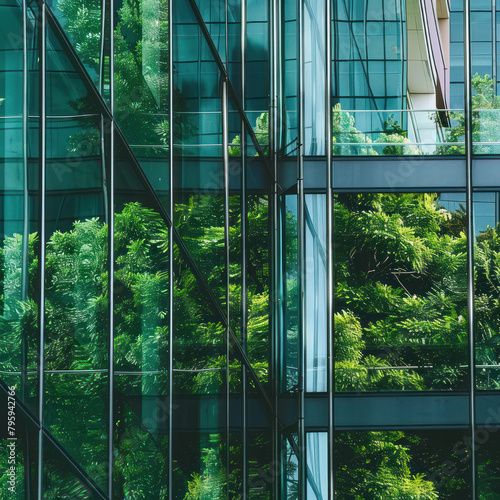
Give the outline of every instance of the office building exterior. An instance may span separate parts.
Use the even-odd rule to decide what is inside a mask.
[[[1,0],[0,107],[2,176],[1,193],[0,392],[3,411],[0,483],[1,499],[318,499],[493,499],[499,497],[500,381],[500,189],[499,6],[495,0],[48,0]]]

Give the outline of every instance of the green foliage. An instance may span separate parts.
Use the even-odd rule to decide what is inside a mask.
[[[336,250],[336,296],[337,312],[335,316],[336,348],[336,385],[338,391],[451,389],[464,383],[467,339],[466,266],[466,246],[464,233],[450,235],[448,230],[456,227],[450,223],[455,216],[440,206],[436,194],[363,194],[359,195],[339,195],[335,204]]]
[[[45,376],[47,424],[52,433],[98,484],[105,488],[107,452],[107,373],[109,346],[109,293],[108,226],[98,219],[75,221],[71,230],[51,233],[46,245],[46,348],[46,368],[50,370],[78,370],[74,373],[62,373]],[[114,349],[115,369],[129,374],[115,377],[115,392],[120,403],[116,406],[116,448],[115,477],[126,498],[146,499],[165,491],[159,471],[168,469],[165,442],[143,427],[133,402],[136,396],[160,397],[168,386],[169,322],[168,228],[159,214],[136,203],[128,203],[115,215],[114,250]],[[217,394],[225,385],[225,328],[217,319],[190,268],[175,247],[174,280],[174,307],[176,391],[180,394]],[[36,303],[39,241],[35,233],[30,236],[28,250],[28,299],[22,300],[22,237],[17,234],[5,238],[0,253],[0,273],[4,283],[0,303],[0,357],[3,371],[20,371],[22,338],[28,339],[30,368],[36,369],[38,316]],[[248,353],[262,382],[266,382],[268,375],[269,298],[268,205],[266,197],[251,194],[248,199],[248,233],[252,241],[248,249],[250,264],[248,271]],[[220,198],[212,195],[189,196],[185,204],[178,204],[175,216],[178,228],[217,300],[225,300],[224,277],[224,224]],[[176,481],[184,495],[196,495],[199,488],[207,494],[206,478],[224,476],[222,464],[211,460],[213,451],[206,454],[207,473],[203,468],[178,471]],[[241,261],[241,224],[237,218],[230,232],[231,263]],[[241,270],[232,265],[231,301],[241,296]],[[241,382],[241,364],[232,359],[230,370],[232,387]],[[54,470],[53,494],[62,498],[74,485],[59,484]],[[239,212],[239,200],[234,198],[231,213]],[[19,386],[18,376],[2,378]],[[143,425],[156,426],[142,416]]]
[[[360,131],[355,127],[356,121],[354,116],[347,112],[341,110],[341,104],[336,104],[333,109],[332,118],[332,128],[333,154],[336,155],[406,155],[418,155],[422,153],[417,146],[413,145],[407,137],[407,132],[403,130],[399,122],[395,121],[392,114],[385,122],[383,132],[377,135],[375,140]],[[388,145],[388,143],[401,144],[407,144],[409,145],[396,146]]]
[[[500,142],[500,133],[498,125],[500,122],[500,98],[496,96],[495,85],[495,81],[487,74],[481,77],[477,72],[473,77],[471,83],[473,92],[472,101],[472,137],[474,145],[473,148],[475,154],[498,154],[500,150],[499,144],[489,144]],[[439,154],[465,154],[465,148],[464,141],[466,126],[466,118],[463,113],[453,112],[450,117],[458,124],[447,131],[446,141],[450,143],[457,143],[457,145],[448,145],[439,148]]]
[[[253,130],[258,143],[263,149],[264,154],[268,154],[269,150],[269,113],[263,112],[256,120],[256,124]],[[240,135],[236,135],[233,139],[228,149],[230,156],[237,157],[241,156],[241,149],[240,145],[241,141]],[[247,139],[248,147],[253,149],[253,145],[249,139]],[[255,156],[259,155],[255,152]]]
[[[188,109],[178,87],[169,83],[169,45],[168,1],[162,0],[153,9],[152,4],[142,3],[133,0],[124,0],[115,13],[116,25],[113,33],[104,32],[104,38],[114,37],[114,76],[115,116],[126,137],[131,144],[150,145],[164,144],[165,148],[151,148],[142,150],[145,155],[164,155],[164,149],[169,147],[168,135],[169,123],[164,117],[168,112],[169,92],[173,92],[176,115],[174,131],[177,143],[184,143],[197,133],[197,128],[192,119],[184,113]],[[97,86],[102,90],[104,99],[110,99],[109,56],[101,57],[101,2],[94,0],[82,3],[71,0],[58,0],[57,5],[63,26],[84,65]],[[69,137],[69,152],[86,152],[91,155],[99,151],[100,143],[97,131],[89,130]],[[89,106],[81,100],[72,104],[77,111]]]
[[[346,499],[367,500],[403,499],[413,500],[437,500],[439,496],[432,482],[426,479],[423,473],[412,475],[410,467],[411,460],[409,443],[405,442],[405,433],[398,431],[384,432],[342,432],[335,443],[339,454],[343,452],[343,459],[338,468],[336,486],[336,497],[342,500]]]

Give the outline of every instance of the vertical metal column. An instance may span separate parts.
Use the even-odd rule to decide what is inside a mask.
[[[270,1],[270,8],[271,74],[271,105],[269,127],[270,151],[272,155],[272,161],[274,180],[272,187],[272,198],[271,209],[272,247],[271,260],[272,264],[271,283],[271,303],[272,309],[271,352],[273,391],[273,400],[275,408],[275,416],[273,420],[273,447],[272,452],[274,467],[273,498],[279,499],[281,490],[280,471],[282,471],[281,460],[282,441],[280,436],[278,396],[280,391],[280,371],[282,367],[280,360],[280,340],[283,333],[281,329],[280,312],[281,307],[280,284],[280,230],[278,181],[278,145],[279,129],[278,102],[280,47],[279,39],[280,27],[280,1]]]
[[[173,411],[174,407],[173,392],[173,355],[174,323],[173,319],[174,307],[174,257],[173,234],[174,208],[174,171],[173,173],[174,159],[173,143],[174,137],[174,104],[173,91],[174,83],[173,60],[173,0],[170,0],[168,4],[169,30],[169,74],[168,78],[169,84],[169,186],[170,193],[169,202],[169,214],[170,218],[168,247],[169,261],[169,352],[168,371],[169,389],[168,393],[169,403],[168,436],[168,500],[174,499],[173,486]]]
[[[305,500],[307,488],[306,440],[305,429],[305,392],[306,348],[304,335],[305,331],[305,279],[306,275],[305,268],[305,204],[304,181],[304,141],[305,137],[304,128],[304,25],[304,9],[303,0],[299,0],[298,13],[299,48],[298,54],[299,90],[299,137],[297,175],[297,207],[298,229],[298,252],[299,274],[299,337],[298,347],[299,351],[298,390],[299,404],[298,427],[298,468],[299,500]]]
[[[110,137],[110,159],[109,182],[109,212],[108,216],[109,236],[109,253],[110,257],[109,270],[110,275],[108,280],[109,294],[109,384],[108,447],[108,495],[110,499],[113,498],[113,463],[114,459],[113,446],[114,414],[114,207],[115,181],[114,177],[115,157],[115,134],[114,111],[114,0],[109,0],[110,18],[110,107],[112,116],[112,120],[109,131]]]
[[[497,74],[497,50],[496,43],[497,34],[496,36],[497,31],[496,8],[496,0],[492,0],[492,7],[491,11],[492,15],[492,61],[492,78],[494,82],[495,87],[494,91],[496,96]]]
[[[27,0],[22,0],[22,5],[23,57],[23,91],[22,114],[22,130],[23,144],[22,148],[23,162],[23,227],[22,250],[22,270],[21,299],[23,302],[27,300],[28,280],[28,270],[29,264],[28,260],[29,246],[29,196],[28,173],[28,88],[28,46],[27,23]],[[27,373],[28,359],[28,350],[26,337],[24,334],[22,338],[21,369],[21,401],[26,402],[28,377]]]
[[[222,126],[223,162],[224,196],[224,228],[225,250],[226,286],[226,317],[227,321],[226,334],[226,410],[225,418],[226,420],[226,497],[229,500],[229,490],[230,468],[231,463],[230,456],[230,402],[231,398],[230,375],[230,298],[230,269],[229,226],[229,204],[230,200],[229,191],[229,150],[228,137],[229,133],[228,116],[228,77],[226,76],[223,81],[222,92]],[[224,5],[225,27],[225,61],[226,75],[229,75],[228,16],[228,0],[225,0]]]
[[[45,301],[45,271],[46,251],[45,247],[46,235],[45,218],[46,220],[46,7],[45,2],[40,2],[40,11],[41,21],[39,25],[39,43],[40,51],[39,58],[40,64],[39,68],[40,74],[40,104],[39,108],[40,116],[40,170],[39,174],[40,204],[40,294],[39,321],[40,328],[39,361],[39,397],[38,418],[39,422],[38,445],[38,500],[42,500],[43,496],[43,446],[44,404],[44,369],[45,365],[44,358]]]
[[[225,385],[226,391],[226,415],[225,413],[226,425],[226,495],[229,500],[229,485],[230,453],[229,449],[230,423],[230,319],[230,296],[229,292],[230,288],[229,257],[229,166],[228,143],[228,108],[227,79],[225,76],[222,85],[222,135],[223,157],[224,206],[224,229],[225,251],[225,263],[226,273],[225,280],[226,292],[225,296],[226,300],[226,308],[225,312],[227,321],[225,342],[226,354],[226,381]],[[226,58],[226,68],[227,66],[227,56]]]
[[[474,231],[473,208],[473,187],[472,168],[473,148],[472,125],[471,49],[470,36],[471,32],[470,25],[470,0],[464,0],[464,65],[465,123],[466,136],[465,140],[466,146],[466,190],[467,228],[467,295],[468,317],[468,339],[470,382],[470,395],[469,412],[471,439],[472,499],[476,500],[476,446],[474,435],[476,426],[475,417],[475,347],[474,324]]]
[[[333,185],[332,171],[333,167],[332,154],[332,47],[331,25],[332,21],[331,0],[326,0],[326,93],[325,97],[326,103],[325,123],[326,147],[326,217],[327,225],[326,229],[327,267],[327,327],[326,331],[327,337],[327,380],[328,404],[328,499],[333,500],[335,495],[334,490],[334,448],[335,444],[334,435],[334,393],[335,387],[334,370],[335,366],[334,357],[334,259],[333,250],[334,228]]]
[[[28,46],[27,23],[27,0],[22,0],[22,7],[23,55],[23,93],[22,116],[23,154],[23,228],[22,251],[22,274],[21,299],[24,303],[27,299],[29,263],[28,259],[29,249],[29,195],[28,172],[28,96]],[[28,341],[24,332],[22,336],[21,361],[21,389],[20,394],[21,400],[25,403],[28,392],[27,388],[28,384],[28,364],[29,360],[28,351]],[[24,484],[26,495],[30,496],[31,486],[30,447],[26,444],[23,450],[25,454],[24,480]]]
[[[242,248],[241,269],[242,289],[241,301],[242,307],[242,346],[245,353],[247,352],[248,293],[247,288],[247,216],[246,169],[246,133],[244,120],[240,120],[241,125],[240,142],[241,180],[241,228],[242,236],[241,240]],[[242,499],[248,498],[248,477],[247,454],[247,386],[246,367],[242,362],[242,447]],[[246,0],[241,0],[240,6],[241,34],[240,32],[241,58],[241,99],[244,111],[246,108],[245,101],[246,89],[245,72],[246,46]]]

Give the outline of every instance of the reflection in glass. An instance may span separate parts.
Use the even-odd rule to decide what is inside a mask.
[[[37,286],[39,241],[37,184],[38,156],[38,110],[37,91],[39,57],[36,25],[31,17],[26,26],[26,38],[23,43],[23,19],[21,5],[3,1],[0,7],[0,30],[5,34],[0,41],[0,161],[0,352],[0,378],[9,386],[16,385],[16,395],[32,408],[37,408],[38,384],[38,301]],[[24,45],[26,49],[27,75],[23,73]],[[37,7],[29,10],[31,16],[36,15]],[[24,108],[30,116],[23,120]]]
[[[169,413],[169,322],[170,318],[169,299],[169,230],[166,222],[159,213],[150,192],[145,188],[139,176],[140,170],[119,141],[115,148],[114,286],[114,421],[114,462],[113,487],[118,497],[161,498],[167,494],[169,477],[168,443]]]
[[[104,76],[105,66],[109,66],[109,54],[104,59],[104,48],[110,33],[102,33],[106,28],[103,23],[104,9],[104,3],[99,0],[87,0],[84,5],[73,0],[50,0],[48,3],[68,37],[90,76],[100,90],[104,84]],[[109,68],[107,68],[106,75],[107,90],[109,95]]]
[[[324,18],[324,13],[326,8],[325,0],[306,0],[304,10],[304,59],[303,64],[304,88],[309,90],[304,93],[304,104],[305,114],[304,119],[305,155],[325,155],[325,122],[326,116],[325,107],[326,52],[325,47],[326,33],[326,22]]]
[[[326,299],[327,295],[326,284],[326,269],[327,265],[326,258],[326,231],[327,227],[326,214],[326,196],[319,194],[305,194],[305,223],[306,227],[305,248],[305,332],[306,366],[306,390],[313,392],[326,392],[327,388],[327,310]]]
[[[485,428],[479,428],[476,432],[477,440],[480,444],[476,447],[478,451],[477,456],[478,484],[478,498],[482,500],[492,500],[500,496],[500,469],[497,458],[499,442],[498,432],[500,429],[495,426],[489,426]],[[495,425],[498,425],[497,420],[495,420]],[[495,408],[496,413],[498,408]]]
[[[276,465],[273,461],[272,456],[272,434],[269,432],[264,432],[248,431],[247,436],[248,491],[248,498],[254,498],[258,500],[268,500],[272,498],[273,484],[279,472],[275,469]]]
[[[115,112],[116,118],[128,142],[143,165],[148,165],[155,160],[167,158],[168,152],[169,130],[169,47],[168,43],[169,37],[168,2],[164,0],[144,0],[138,3],[127,0],[115,5],[114,50],[114,78]],[[182,101],[182,97],[177,92],[175,97]]]
[[[221,163],[222,154],[221,75],[212,55],[194,14],[188,2],[174,0],[173,5],[174,24],[173,28],[173,59],[175,66],[174,81],[175,87],[174,112],[174,146],[178,161],[182,160],[184,165],[208,164],[208,158],[217,158],[217,163]]]
[[[297,206],[297,195],[291,194],[282,196],[281,219],[281,224],[283,252],[281,284],[283,291],[283,323],[284,327],[283,350],[285,369],[283,384],[283,388],[286,392],[298,386],[299,352],[299,284]]]
[[[335,486],[336,498],[343,500],[358,498],[388,499],[417,498],[423,500],[466,500],[472,497],[470,486],[470,458],[465,452],[467,445],[467,431],[434,431],[351,431],[337,432],[335,440]]]
[[[101,116],[94,112],[95,104],[53,33],[49,30],[47,38],[47,131],[46,216],[45,225],[47,237],[45,271],[45,422],[49,430],[89,475],[102,489],[106,488],[108,469],[108,400],[109,332],[108,285],[109,275],[108,234],[106,207],[107,193],[103,190],[106,159],[101,132]]]
[[[475,312],[476,346],[475,352],[476,360],[476,381],[478,389],[493,390],[500,390],[500,341],[499,301],[500,279],[500,249],[498,229],[499,201],[497,192],[481,192],[474,194],[474,218],[476,239],[474,247],[475,282],[474,308]]]
[[[281,85],[282,89],[281,104],[282,102],[281,115],[282,127],[281,125],[280,150],[284,154],[288,154],[295,150],[297,146],[298,136],[298,111],[299,107],[298,100],[298,63],[297,59],[298,49],[298,38],[296,35],[298,27],[297,14],[297,6],[295,2],[283,1],[282,4],[283,15],[282,28],[282,42],[283,46],[281,63],[283,68],[281,73],[282,77]]]
[[[61,452],[46,438],[43,439],[43,455],[44,459],[43,470],[43,498],[47,500],[56,500],[64,498],[69,498],[77,500],[97,500],[102,498],[102,492],[98,495],[95,490],[89,487],[75,471],[72,465],[68,463],[66,458],[62,456]],[[102,467],[102,464],[97,465]]]
[[[307,499],[320,500],[324,500],[328,498],[328,441],[326,432],[309,432],[306,437],[307,459]]]
[[[368,194],[340,194],[335,196],[335,229],[334,240],[336,285],[335,290],[335,378],[337,391],[464,390],[467,386],[467,332],[465,212],[463,207],[448,210],[437,194]]]
[[[285,490],[287,499],[295,500],[299,500],[299,467],[297,455],[295,450],[297,449],[296,442],[296,435],[291,435],[284,438],[285,442],[283,448],[284,455],[282,459],[285,476]]]
[[[270,294],[270,276],[269,223],[270,217],[269,196],[261,194],[250,194],[247,199],[247,221],[248,225],[247,246],[247,303],[248,311],[247,334],[247,355],[253,368],[261,382],[267,382],[269,378],[270,340],[270,310],[269,306]]]
[[[173,315],[174,325],[173,364],[174,407],[185,408],[191,401],[200,403],[190,410],[190,421],[195,421],[199,432],[176,432],[173,442],[174,454],[174,497],[195,500],[198,491],[212,491],[215,498],[222,498],[227,483],[226,479],[225,456],[226,451],[225,418],[226,347],[225,342],[226,330],[209,306],[210,302],[200,287],[188,264],[183,259],[177,246],[174,246],[174,308]],[[174,413],[174,425],[180,425],[184,419],[180,413],[178,424]]]

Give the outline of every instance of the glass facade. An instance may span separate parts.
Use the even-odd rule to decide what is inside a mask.
[[[494,499],[500,495],[497,432],[500,428],[500,117],[498,69],[500,2],[477,0],[85,0],[0,0],[0,354],[0,499],[206,500],[211,499],[381,500]]]

